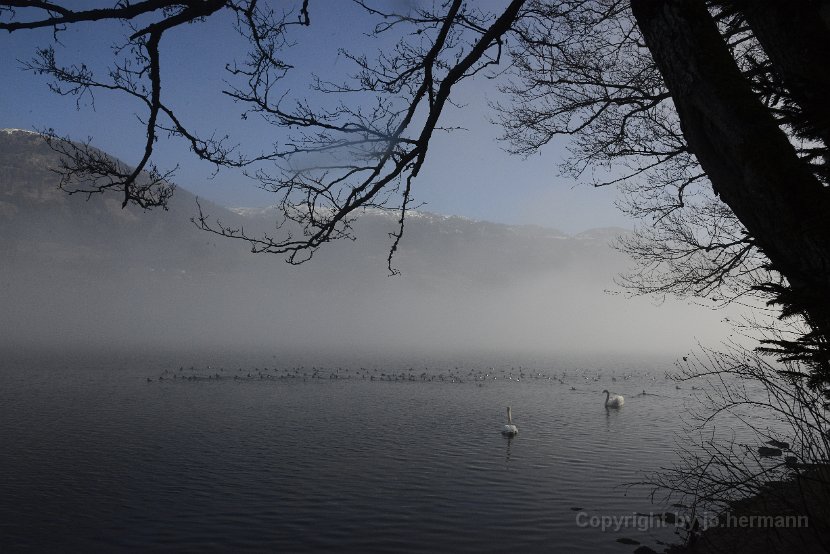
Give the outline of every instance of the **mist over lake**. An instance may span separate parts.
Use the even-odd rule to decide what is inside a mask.
[[[654,548],[676,537],[671,525],[603,530],[584,523],[607,514],[661,513],[667,507],[651,504],[644,490],[621,487],[673,461],[677,415],[688,397],[669,377],[675,360],[700,341],[726,336],[722,315],[694,305],[625,298],[612,281],[628,262],[608,245],[625,229],[596,229],[573,235],[542,227],[504,225],[413,211],[394,263],[401,275],[390,278],[385,262],[395,215],[370,210],[355,225],[357,240],[331,245],[302,266],[290,266],[274,256],[251,256],[244,244],[206,235],[187,220],[195,214],[195,197],[180,188],[167,213],[122,209],[114,198],[68,196],[55,189],[54,154],[35,133],[0,132],[1,289],[0,426],[2,486],[0,546],[13,549],[225,551],[517,551],[628,552],[635,541]],[[228,209],[202,202],[203,209],[226,224],[264,230],[273,224],[273,209]],[[623,409],[606,409],[604,389],[626,396]],[[519,432],[514,438],[501,436],[509,405]]]
[[[250,245],[201,232],[188,220],[197,214],[196,198],[180,187],[166,212],[121,207],[117,196],[69,196],[57,188],[59,177],[50,170],[60,159],[36,133],[0,131],[0,247],[5,263],[0,266],[2,345],[94,345],[102,349],[121,346],[180,347],[218,345],[306,349],[340,355],[350,352],[475,352],[479,347],[506,353],[615,352],[681,354],[700,341],[719,341],[728,334],[722,313],[669,299],[661,305],[648,298],[626,298],[612,280],[631,263],[609,246],[625,229],[594,229],[575,235],[535,226],[510,226],[420,212],[410,213],[405,236],[392,262],[402,275],[389,277],[386,260],[398,215],[379,211],[368,212],[355,223],[356,241],[341,240],[318,252],[309,263],[292,267],[276,255],[250,255]],[[210,219],[254,234],[272,230],[278,214],[270,208],[231,210],[200,201]]]

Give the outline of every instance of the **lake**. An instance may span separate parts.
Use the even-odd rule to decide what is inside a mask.
[[[15,352],[3,355],[0,370],[0,550],[112,551],[146,549],[175,551],[390,552],[632,552],[637,546],[616,541],[624,537],[661,551],[660,541],[675,541],[672,527],[598,529],[598,517],[665,511],[667,507],[650,503],[647,489],[620,486],[672,462],[683,403],[688,394],[665,376],[674,369],[671,358],[572,355],[519,360],[479,356],[344,358],[301,355],[206,353],[38,354]],[[626,396],[623,409],[605,410],[603,388]],[[512,439],[500,435],[509,404],[520,433]]]

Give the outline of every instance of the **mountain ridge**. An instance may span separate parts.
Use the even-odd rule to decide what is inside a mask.
[[[428,211],[414,210],[409,210],[406,215],[408,221],[419,219],[425,219],[429,221],[454,221],[501,226],[516,231],[525,231],[529,234],[546,234],[550,236],[575,237],[586,236],[595,231],[629,232],[629,230],[617,227],[605,227],[588,229],[578,233],[567,233],[554,227],[531,224],[511,224],[471,218],[452,214],[442,214]],[[222,208],[221,215],[226,216],[227,211],[247,218],[258,219],[275,210],[275,205],[261,206],[223,206],[207,201],[210,206]],[[22,135],[22,137],[31,141],[43,141],[40,147],[48,148],[41,134],[34,131],[19,129],[3,128],[0,132],[8,136]],[[51,186],[46,188],[38,187],[39,199],[53,201],[61,197],[65,199],[69,197],[68,193],[62,191],[56,186]],[[400,214],[396,209],[366,208],[361,214],[391,219],[397,222]],[[197,195],[185,187],[177,186],[174,198],[178,195],[184,196],[190,204]],[[109,208],[120,207],[120,198],[106,198],[106,202]],[[152,211],[128,206],[127,213]],[[6,152],[9,147],[8,140],[0,146]],[[53,180],[56,185],[57,177]],[[6,179],[7,184],[11,181]]]

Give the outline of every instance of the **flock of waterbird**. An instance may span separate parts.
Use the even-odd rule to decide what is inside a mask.
[[[576,381],[586,385],[603,380],[601,371],[589,376],[584,370],[554,372],[527,369],[521,366],[508,368],[463,369],[456,367],[452,369],[432,370],[427,367],[420,371],[413,368],[397,371],[361,368],[357,369],[296,366],[292,368],[262,367],[229,369],[208,365],[203,368],[181,366],[176,369],[166,369],[156,377],[147,377],[147,382],[195,382],[295,380],[302,381],[329,380],[353,380],[391,382],[473,383],[480,387],[492,382],[505,381],[520,382],[528,380],[541,380],[564,385],[574,383],[569,389],[577,392]],[[626,401],[622,395],[611,393],[606,389],[601,392],[606,395],[604,406],[608,409],[620,409]],[[507,406],[507,422],[501,430],[502,434],[511,437],[518,434],[518,426],[512,421],[512,409]],[[634,377],[634,372],[626,372],[620,378],[627,382]],[[642,379],[656,381],[657,377],[652,374],[645,374]],[[612,372],[611,382],[617,382],[616,372]],[[672,379],[667,371],[664,379]],[[647,396],[645,389],[638,396]]]
[[[296,380],[302,381],[323,380],[337,380],[341,379],[394,382],[419,382],[474,383],[481,387],[490,382],[503,381],[520,382],[530,380],[550,381],[561,384],[575,384],[580,381],[587,385],[600,381],[604,378],[600,372],[588,377],[584,371],[560,372],[533,370],[521,366],[501,369],[491,367],[484,369],[465,369],[459,368],[436,370],[425,367],[422,371],[411,368],[395,371],[362,368],[358,369],[297,366],[292,368],[264,367],[225,369],[227,368],[208,365],[202,368],[194,366],[166,369],[156,377],[146,377],[147,382],[181,382],[232,381]],[[620,378],[626,380],[633,378],[634,373],[627,373]],[[615,373],[611,379],[616,382],[617,378]],[[653,376],[648,376],[652,381],[657,379]],[[571,386],[571,390],[581,390]]]

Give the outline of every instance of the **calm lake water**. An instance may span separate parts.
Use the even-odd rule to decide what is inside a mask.
[[[657,512],[667,507],[650,503],[647,490],[619,487],[675,460],[673,452],[685,392],[664,378],[672,359],[593,359],[576,357],[544,360],[404,359],[313,366],[277,355],[86,355],[38,356],[6,353],[0,362],[0,550],[107,551],[146,549],[176,551],[391,552],[632,552],[637,546],[616,541],[625,537],[662,551],[658,541],[673,541],[673,528],[603,530],[578,525],[593,516]],[[509,440],[499,433],[510,404],[520,435]],[[605,387],[627,396],[622,410],[603,408]]]

